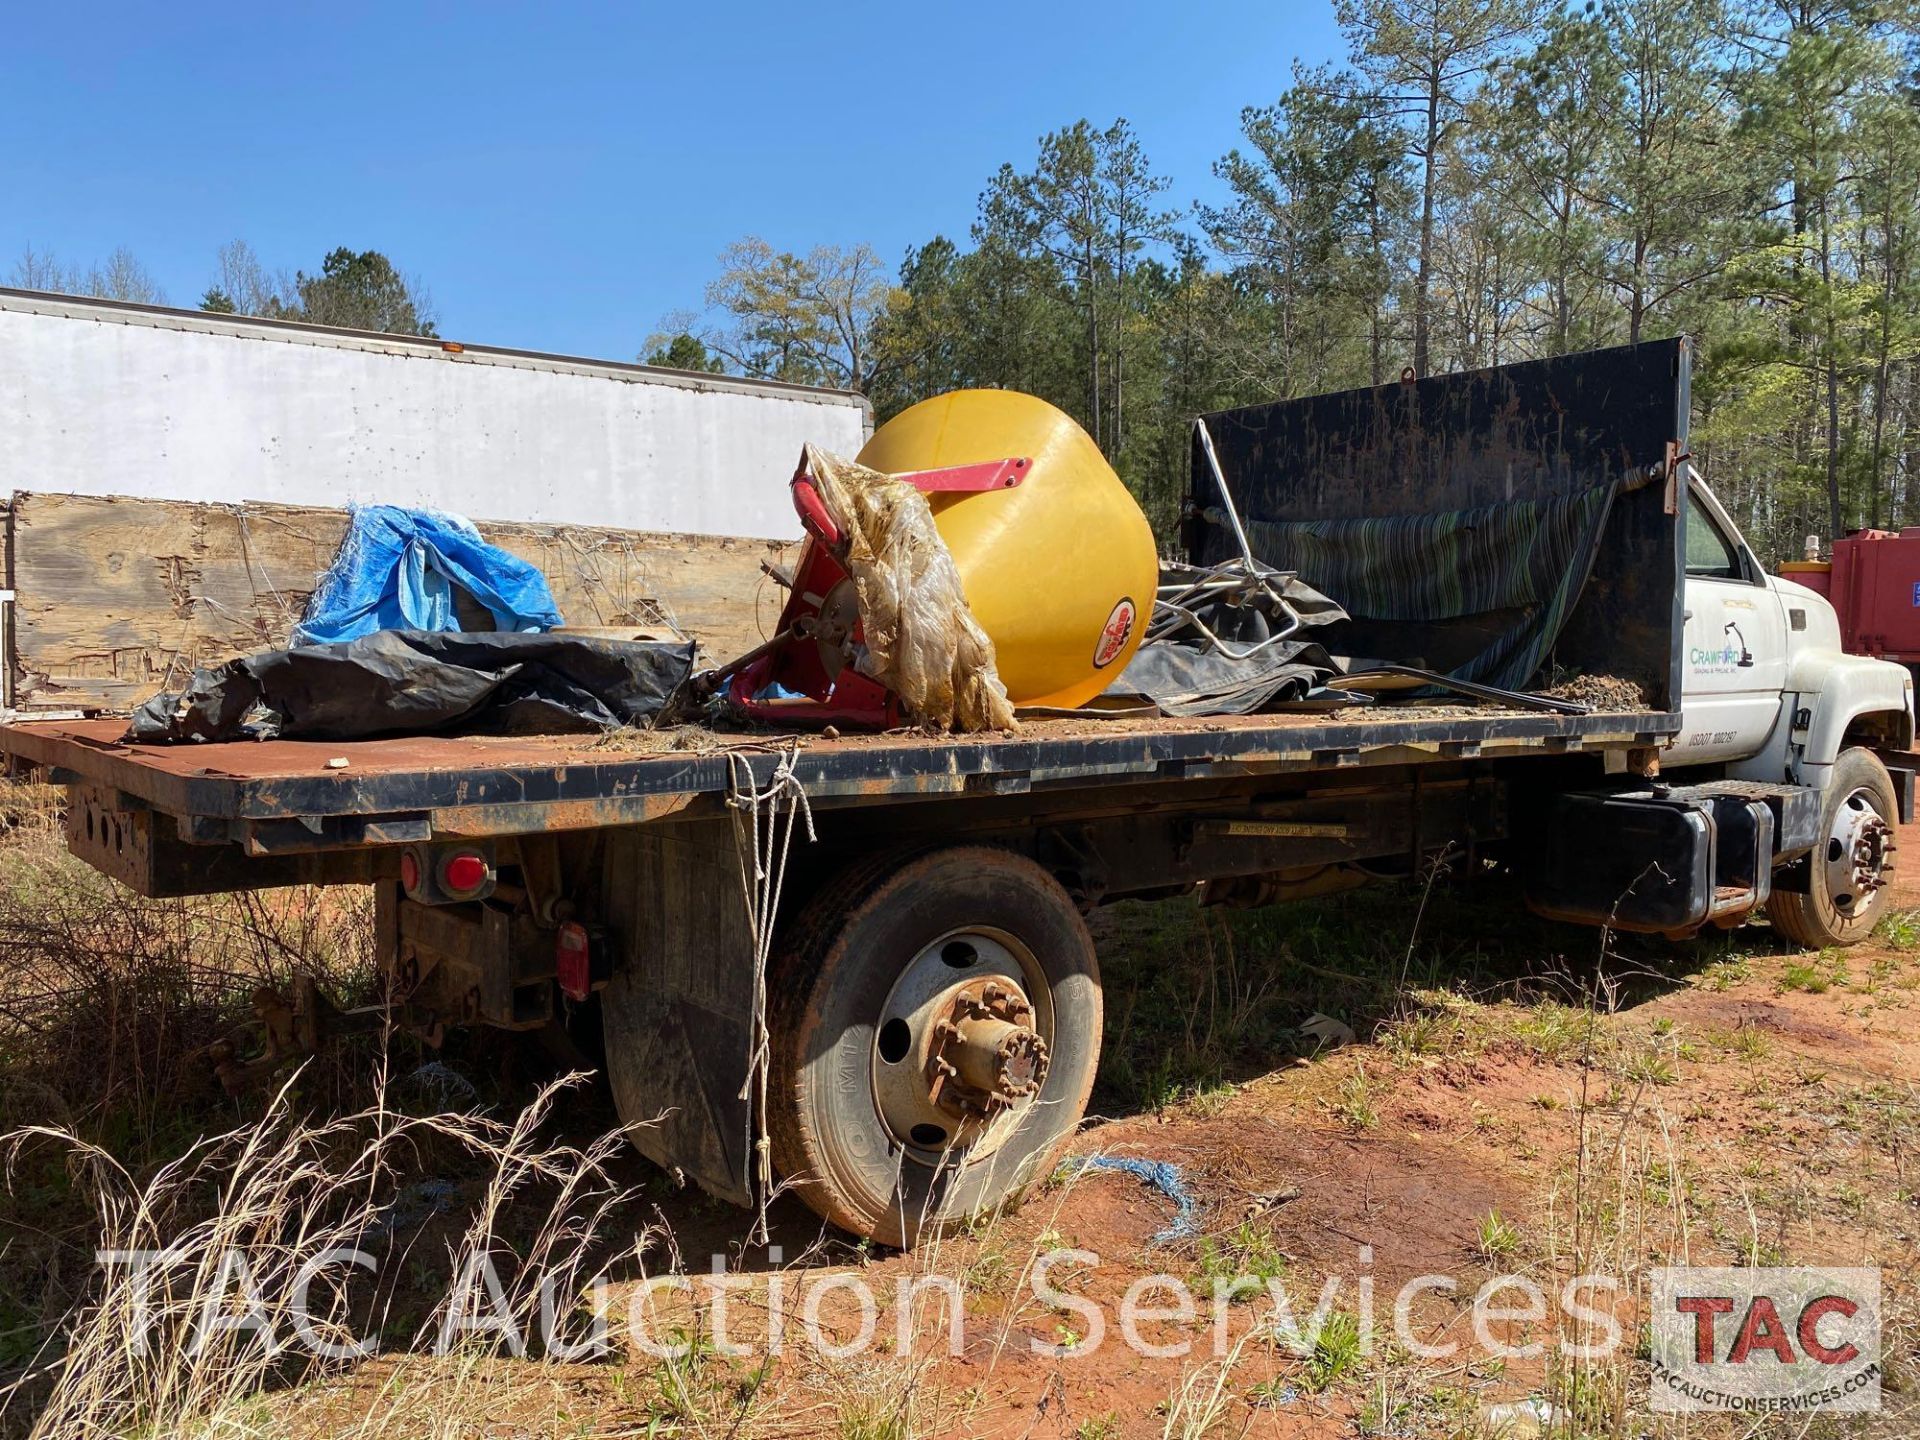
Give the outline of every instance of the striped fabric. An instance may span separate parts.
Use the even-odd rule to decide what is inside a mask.
[[[1246,526],[1255,552],[1269,564],[1291,571],[1338,602],[1356,619],[1431,623],[1517,609],[1520,616],[1474,658],[1450,672],[1458,678],[1514,689],[1524,686],[1543,661],[1581,589],[1617,486],[1613,479],[1582,490],[1535,502],[1508,502],[1470,510],[1414,515],[1292,522],[1253,521]]]

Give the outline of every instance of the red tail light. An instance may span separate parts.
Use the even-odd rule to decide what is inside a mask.
[[[455,851],[442,862],[440,876],[442,886],[449,894],[457,896],[474,894],[485,888],[491,879],[491,869],[485,858],[475,851]]]
[[[560,927],[556,939],[555,953],[557,982],[564,995],[577,1002],[583,1001],[589,996],[591,986],[590,947],[589,937],[584,927],[576,922],[567,922]]]

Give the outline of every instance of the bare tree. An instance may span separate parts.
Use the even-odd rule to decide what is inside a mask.
[[[72,293],[74,287],[69,283],[68,272],[52,252],[36,250],[29,244],[16,261],[8,277],[10,284],[19,288],[39,291]]]
[[[130,250],[123,246],[112,251],[103,266],[94,267],[89,273],[89,293],[106,298],[145,304],[165,304],[166,297],[159,283]]]
[[[245,239],[236,239],[219,248],[216,257],[216,279],[203,296],[201,309],[253,316],[271,316],[299,308],[299,296],[292,279],[285,271],[269,274]]]
[[[33,250],[30,245],[16,262],[9,278],[12,284],[22,288],[112,299],[147,304],[165,304],[165,293],[155,278],[127,247],[117,247],[104,261],[84,268],[64,266],[52,252]]]
[[[873,328],[895,288],[871,246],[816,246],[804,257],[776,250],[761,237],[750,236],[728,247],[721,257],[722,272],[706,289],[707,304],[721,319],[697,338],[744,374],[867,392],[874,380]]]

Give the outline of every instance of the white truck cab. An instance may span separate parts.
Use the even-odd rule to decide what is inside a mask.
[[[1690,470],[1684,531],[1686,561],[1682,727],[1662,761],[1667,773],[1709,766],[1728,779],[1804,786],[1822,792],[1820,845],[1810,858],[1807,894],[1777,889],[1768,911],[1778,927],[1803,944],[1828,945],[1861,938],[1885,907],[1877,903],[1894,847],[1893,828],[1911,802],[1876,753],[1910,752],[1914,737],[1913,678],[1904,665],[1843,653],[1837,616],[1825,598],[1791,581],[1767,574],[1698,473]]]

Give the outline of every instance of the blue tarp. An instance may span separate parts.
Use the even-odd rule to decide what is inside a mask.
[[[546,631],[563,623],[545,579],[537,568],[484,540],[469,521],[447,512],[368,504],[351,509],[348,532],[332,564],[319,581],[292,641],[296,647],[351,640],[382,630],[459,631],[453,587],[457,586],[492,615],[496,630],[511,632]]]

